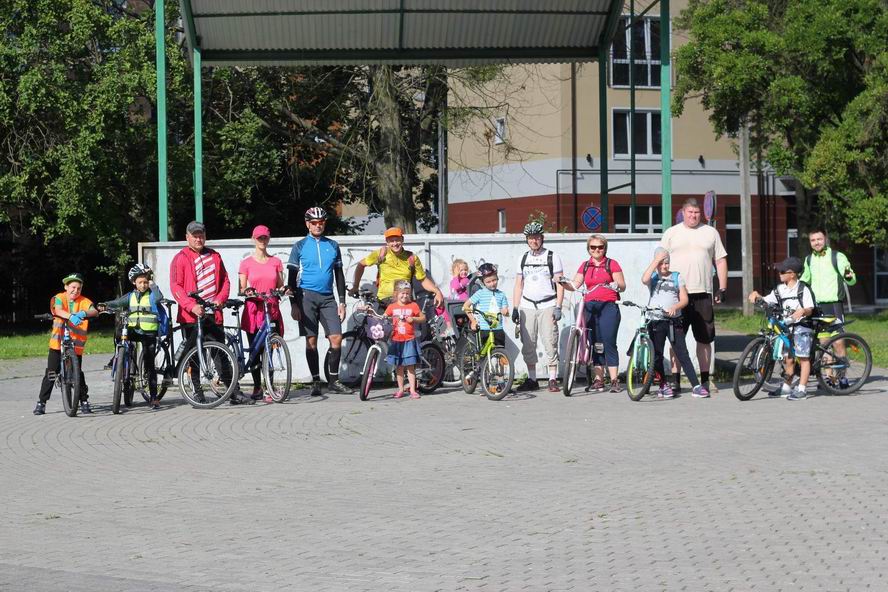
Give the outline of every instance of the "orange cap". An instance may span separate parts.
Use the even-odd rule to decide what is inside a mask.
[[[384,232],[384,238],[386,239],[394,237],[398,237],[403,238],[403,232],[401,228],[397,227],[391,227]]]

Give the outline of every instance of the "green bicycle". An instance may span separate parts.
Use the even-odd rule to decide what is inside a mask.
[[[641,318],[632,343],[629,362],[626,372],[626,381],[628,397],[633,401],[641,401],[648,392],[654,377],[654,349],[652,341],[648,333],[648,322],[665,319],[664,311],[660,308],[653,308],[639,305],[626,300],[622,305],[628,307],[633,307],[641,310]]]
[[[479,378],[484,392],[488,399],[498,401],[503,399],[510,391],[514,378],[514,367],[504,348],[495,344],[493,330],[489,331],[486,339],[482,344],[479,330],[468,331],[467,339],[460,348],[456,358],[459,364],[460,374],[463,378],[462,385],[465,392],[471,395],[475,391]],[[500,327],[502,322],[502,314],[485,313],[472,306],[471,313],[484,316],[492,330]]]

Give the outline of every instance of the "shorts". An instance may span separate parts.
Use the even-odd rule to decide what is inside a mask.
[[[301,336],[317,336],[319,332],[319,322],[323,327],[325,333],[328,337],[332,335],[342,335],[341,323],[338,312],[338,306],[332,294],[327,295],[312,291],[303,289],[301,307],[301,318],[299,322]]]
[[[388,346],[388,354],[386,358],[386,363],[393,367],[404,366],[412,366],[417,365],[420,361],[420,350],[416,340],[412,339],[407,341],[391,341]]]
[[[689,326],[691,328],[696,342],[702,344],[711,344],[715,339],[715,332],[714,315],[712,295],[708,293],[696,293],[694,294],[689,294],[689,303],[682,311],[681,321],[683,330],[687,334]]]
[[[792,328],[792,338],[794,354],[796,358],[806,358],[810,357],[814,334],[812,329],[804,327],[797,326]]]
[[[821,316],[835,316],[838,322],[844,323],[845,320],[844,315],[844,307],[843,302],[819,302],[817,308],[819,308],[821,312]]]

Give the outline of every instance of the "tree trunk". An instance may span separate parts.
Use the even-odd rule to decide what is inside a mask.
[[[406,161],[402,139],[402,129],[399,106],[391,66],[371,66],[371,71],[373,94],[369,104],[372,116],[378,126],[373,147],[372,160],[376,175],[378,196],[383,206],[384,219],[387,226],[398,226],[408,233],[416,233],[416,218],[411,189],[406,172]]]
[[[813,221],[809,211],[813,205],[813,199],[809,192],[802,184],[800,180],[796,179],[795,191],[798,240],[798,253],[789,253],[789,255],[795,255],[804,259],[810,252],[810,245],[808,237]]]

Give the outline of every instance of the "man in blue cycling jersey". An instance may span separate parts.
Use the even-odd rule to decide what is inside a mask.
[[[291,299],[291,317],[299,322],[300,333],[306,337],[306,358],[312,377],[311,397],[322,395],[317,343],[319,324],[323,326],[325,334],[330,344],[328,372],[329,376],[328,391],[350,395],[353,391],[341,382],[338,377],[341,355],[342,325],[346,312],[345,298],[346,288],[340,249],[337,243],[323,235],[328,214],[323,208],[315,207],[306,210],[305,217],[308,235],[294,244],[287,265],[289,269],[288,284],[294,293]],[[338,305],[333,293],[334,278],[338,295]]]

